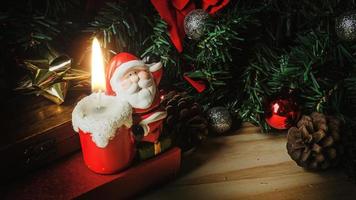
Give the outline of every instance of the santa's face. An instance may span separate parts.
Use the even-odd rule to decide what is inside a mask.
[[[154,99],[156,92],[156,86],[153,78],[149,70],[145,67],[134,67],[125,73],[118,81],[119,90],[117,95],[124,100],[128,101],[134,108],[145,109],[150,107]]]

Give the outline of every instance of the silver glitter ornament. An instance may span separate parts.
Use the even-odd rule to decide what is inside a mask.
[[[184,28],[185,32],[188,37],[188,38],[196,40],[198,39],[204,34],[206,21],[209,16],[209,14],[202,9],[197,9],[190,12],[185,16],[184,23]]]
[[[343,15],[342,15],[336,19],[335,26],[335,30],[339,38],[345,41],[355,41],[356,39],[356,12],[354,11],[352,12],[347,13]]]
[[[219,134],[225,133],[227,131],[232,127],[232,119],[230,114],[228,110],[224,107],[213,107],[207,111],[207,117],[209,124],[210,129],[215,132]]]

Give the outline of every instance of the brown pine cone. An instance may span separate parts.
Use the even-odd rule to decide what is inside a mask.
[[[194,102],[192,98],[185,93],[179,93],[175,91],[172,91],[163,97],[162,106],[167,110],[167,117],[164,123],[164,132],[173,135],[173,142],[184,150],[187,150],[195,146],[205,139],[208,133],[208,126],[207,121],[204,117],[202,108],[198,103]]]
[[[287,139],[287,147],[288,153],[293,160],[300,166],[307,169],[311,169],[315,170],[320,169],[326,169],[337,165],[343,152],[340,140],[340,121],[333,117],[325,115],[321,113],[314,112],[309,116],[304,115],[297,124],[297,127],[291,127],[288,132]]]

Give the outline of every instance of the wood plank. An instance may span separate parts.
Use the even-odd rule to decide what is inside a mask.
[[[27,96],[23,95],[15,96],[11,99],[6,99],[5,106],[0,116],[2,131],[2,137],[0,141],[0,156],[2,160],[6,160],[5,164],[0,165],[0,183],[6,182],[14,178],[21,176],[27,172],[45,165],[57,159],[79,150],[80,146],[78,135],[72,128],[71,117],[72,111],[78,100],[86,94],[86,91],[73,91],[68,94],[65,102],[61,105],[57,105],[43,97],[31,95]]]
[[[3,130],[2,139],[0,142],[0,151],[1,151],[17,143],[19,143],[50,131],[55,128],[67,123],[71,124],[71,113],[79,98],[83,97],[87,93],[81,92],[72,92],[68,94],[65,102],[61,105],[57,105],[42,97],[38,97],[33,95],[25,96],[23,95],[14,97],[7,102],[0,116]]]
[[[180,177],[176,180],[143,196],[142,199],[255,199],[261,199],[265,200],[272,199],[321,199],[325,200],[330,199],[356,199],[356,185],[348,181],[346,176],[341,170],[335,169],[323,172],[317,173],[306,171],[296,165],[289,157],[286,150],[286,136],[284,133],[278,134],[263,134],[259,133],[257,128],[249,126],[245,126],[233,135],[222,137],[212,138],[204,144],[195,152],[189,155],[184,156],[182,166]]]

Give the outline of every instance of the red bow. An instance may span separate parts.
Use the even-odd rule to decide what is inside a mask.
[[[202,93],[206,88],[206,87],[205,83],[201,80],[194,80],[187,75],[183,75],[184,79],[192,85],[192,87],[196,89],[198,93]]]
[[[202,0],[202,8],[207,12],[210,14],[213,14],[224,7],[229,3],[229,0]]]
[[[182,42],[184,38],[185,34],[184,29],[184,19],[187,14],[191,11],[195,9],[194,1],[186,0],[151,0],[151,2],[163,20],[168,24],[168,28],[170,36],[172,42],[175,46],[178,52],[183,52],[183,47]],[[202,0],[201,7],[210,14],[213,14],[222,8],[229,3],[229,0]]]

